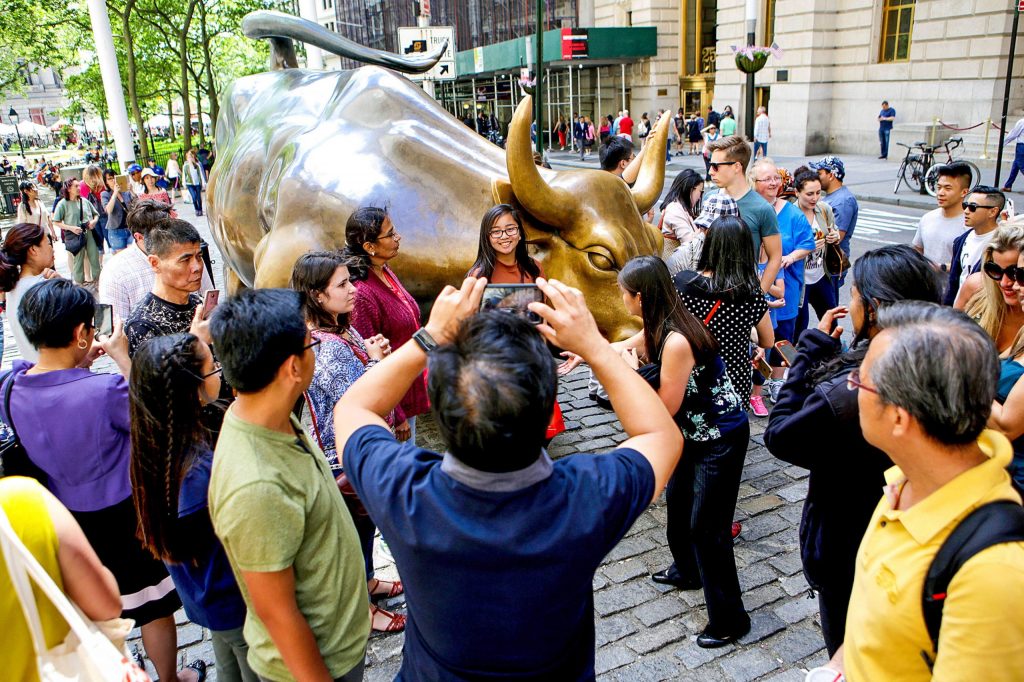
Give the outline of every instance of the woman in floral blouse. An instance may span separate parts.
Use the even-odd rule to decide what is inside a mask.
[[[306,396],[312,420],[312,435],[318,442],[337,478],[343,474],[341,458],[336,449],[333,414],[334,405],[355,381],[390,352],[389,341],[380,334],[364,339],[349,321],[356,299],[356,289],[351,281],[348,267],[349,259],[336,252],[309,252],[298,258],[292,273],[291,286],[302,295],[304,315],[312,337],[318,344],[314,349],[316,358],[314,374]],[[372,555],[375,524],[368,516],[354,513],[353,518],[363,549],[370,599],[391,598],[404,592],[401,581],[386,581],[375,578]],[[373,630],[395,632],[403,630],[406,618],[371,605]],[[393,429],[395,424],[393,413],[385,419]]]

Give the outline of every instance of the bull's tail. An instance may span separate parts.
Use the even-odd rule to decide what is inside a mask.
[[[297,40],[339,56],[349,58],[363,63],[381,66],[405,73],[422,73],[432,69],[447,49],[447,41],[432,52],[416,57],[408,57],[389,52],[366,47],[330,31],[316,23],[296,16],[274,11],[256,11],[245,16],[242,22],[243,33],[248,37],[256,39],[270,39],[272,50],[272,69],[293,68],[297,66],[292,40]]]

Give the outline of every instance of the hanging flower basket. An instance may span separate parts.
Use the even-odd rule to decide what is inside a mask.
[[[774,56],[778,58],[782,57],[782,50],[777,44],[773,43],[771,47],[761,47],[751,46],[739,47],[733,46],[732,49],[735,55],[735,62],[738,69],[742,72],[749,74],[758,72],[764,68],[769,56]]]

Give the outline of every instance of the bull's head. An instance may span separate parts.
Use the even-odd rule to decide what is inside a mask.
[[[496,199],[507,201],[512,198],[523,209],[527,240],[544,262],[546,274],[583,291],[601,329],[612,339],[622,338],[636,331],[641,323],[625,311],[617,285],[617,275],[628,260],[639,255],[659,255],[663,243],[660,231],[641,218],[658,200],[664,181],[664,163],[669,117],[664,116],[649,137],[640,172],[632,190],[620,177],[604,171],[584,170],[561,171],[546,181],[533,161],[530,138],[531,98],[526,97],[519,105],[509,127],[506,163],[511,186],[495,185]]]

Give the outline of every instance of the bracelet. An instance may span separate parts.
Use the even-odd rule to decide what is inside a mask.
[[[421,348],[425,353],[429,353],[435,349],[438,345],[436,341],[425,328],[422,327],[413,334],[412,338]]]

